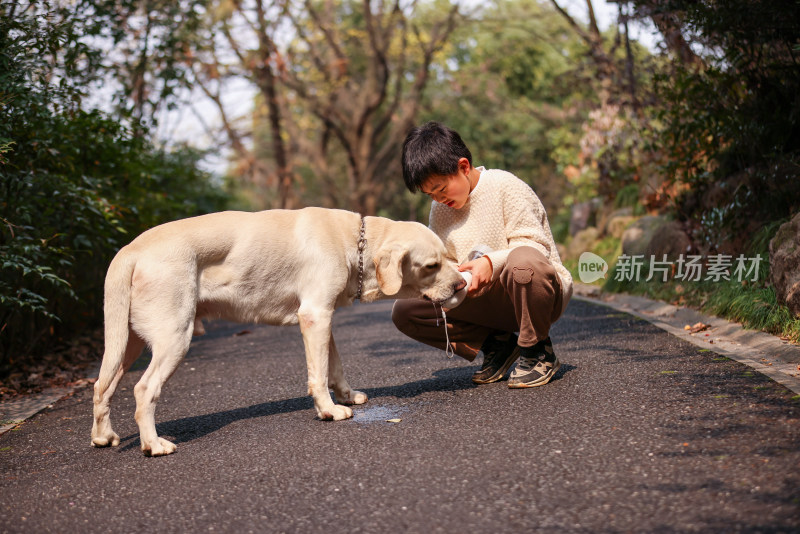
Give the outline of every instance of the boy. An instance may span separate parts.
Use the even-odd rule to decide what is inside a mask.
[[[391,317],[400,331],[417,340],[438,348],[447,349],[445,340],[449,339],[453,352],[472,362],[480,351],[484,354],[482,367],[472,377],[473,383],[484,384],[501,380],[513,363],[518,362],[507,384],[511,388],[525,388],[543,385],[550,381],[560,367],[549,336],[550,326],[561,316],[572,294],[572,277],[560,260],[543,205],[530,187],[512,174],[504,171],[472,167],[472,155],[457,133],[435,121],[411,130],[404,143],[402,157],[403,178],[410,192],[419,190],[433,198],[428,226],[444,241],[450,260],[459,263],[459,271],[471,271],[472,279],[465,301],[447,312],[447,339],[439,310],[429,302],[416,299],[397,300]],[[491,250],[482,256],[468,260],[473,250]]]

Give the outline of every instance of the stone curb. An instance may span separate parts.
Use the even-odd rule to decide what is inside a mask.
[[[61,388],[50,388],[40,393],[28,395],[22,397],[11,401],[0,404],[0,434],[4,433],[14,428],[19,424],[56,402],[70,393],[72,388],[63,387]]]
[[[573,298],[602,305],[647,321],[679,338],[744,364],[765,375],[800,395],[800,347],[767,333],[745,329],[739,324],[687,308],[679,307],[662,302],[625,294],[602,294],[598,286],[576,283]],[[709,325],[707,329],[693,334],[684,328],[698,323]]]

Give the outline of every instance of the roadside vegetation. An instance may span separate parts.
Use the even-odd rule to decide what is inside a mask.
[[[675,223],[690,254],[762,254],[765,260],[756,283],[617,282],[611,271],[603,290],[632,292],[692,306],[798,341],[798,319],[782,303],[771,282],[769,242],[780,227],[800,210],[800,4],[792,0],[707,2],[668,0],[619,0],[615,23],[601,30],[593,0],[570,4],[557,0],[358,2],[351,0],[121,2],[116,0],[0,1],[0,377],[8,393],[33,389],[57,376],[75,360],[98,361],[103,279],[111,255],[142,231],[161,222],[231,207],[248,210],[316,205],[426,222],[428,199],[406,192],[399,175],[400,144],[410,126],[429,120],[441,120],[461,132],[479,165],[508,169],[527,181],[543,200],[566,263],[575,271],[580,252],[593,250],[612,265],[623,252],[622,231],[644,217],[658,216]],[[228,157],[225,171],[204,171],[205,151],[177,139],[209,138],[213,154]],[[196,134],[163,127],[177,110],[196,118]],[[634,27],[652,33],[655,45],[646,46],[636,41]]]
[[[764,258],[754,282],[751,278],[741,281],[734,279],[689,281],[675,280],[673,271],[667,281],[662,281],[657,271],[652,279],[647,279],[650,273],[650,263],[644,260],[641,265],[641,277],[637,280],[628,280],[618,271],[616,262],[623,254],[620,238],[607,237],[596,242],[588,251],[598,255],[606,261],[609,267],[608,275],[588,285],[603,293],[624,293],[642,296],[680,306],[688,307],[742,324],[744,328],[763,331],[795,344],[800,344],[800,318],[792,314],[786,305],[778,303],[774,289],[769,282],[768,251],[753,251],[752,258],[759,254]],[[580,281],[578,258],[569,258],[564,262],[576,281]]]
[[[227,196],[197,164],[202,154],[188,147],[169,150],[154,145],[141,125],[134,127],[119,118],[82,106],[87,87],[99,73],[100,50],[87,47],[80,38],[87,30],[87,20],[74,17],[66,7],[43,13],[39,8],[3,2],[0,12],[0,227],[0,374],[7,389],[22,390],[52,378],[62,382],[76,378],[63,370],[76,360],[86,363],[97,360],[97,328],[100,322],[105,271],[112,255],[138,233],[161,222],[223,207]]]
[[[780,336],[795,343],[800,342],[800,318],[782,302],[773,284],[769,244],[781,226],[800,211],[800,71],[800,23],[784,17],[788,14],[800,15],[797,3],[777,2],[769,5],[736,0],[722,5],[663,2],[665,9],[681,6],[670,23],[680,22],[680,40],[694,45],[680,53],[677,43],[675,59],[654,72],[652,96],[656,105],[645,108],[644,129],[618,123],[618,134],[608,133],[597,158],[620,158],[619,152],[633,154],[631,172],[617,172],[625,167],[617,163],[610,166],[609,187],[603,188],[603,178],[588,182],[589,198],[600,192],[603,204],[594,217],[600,221],[626,207],[629,226],[640,216],[658,214],[677,223],[687,238],[679,251],[663,245],[656,256],[699,255],[706,260],[715,255],[762,257],[756,280],[681,281],[672,272],[667,282],[619,277],[616,262],[625,252],[621,235],[612,236],[603,228],[587,248],[604,258],[611,268],[602,289],[607,292],[627,292],[689,306]],[[568,245],[576,236],[567,235],[562,224],[562,242]],[[577,279],[577,256],[567,258]],[[649,254],[645,254],[643,272],[649,272]],[[666,239],[682,237],[672,232]],[[634,155],[649,154],[651,159]]]

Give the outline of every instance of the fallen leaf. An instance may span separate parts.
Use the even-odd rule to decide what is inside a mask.
[[[687,325],[683,328],[691,333],[695,333],[700,332],[706,330],[711,326],[702,322],[698,322],[696,323],[690,327]]]
[[[240,336],[249,334],[252,332],[249,330],[243,330],[234,334],[234,336]]]
[[[385,421],[387,422],[394,423],[398,423],[402,421],[402,419],[398,418],[392,418],[394,419],[389,419]]]

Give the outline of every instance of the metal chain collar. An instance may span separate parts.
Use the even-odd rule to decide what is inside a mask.
[[[363,255],[367,244],[367,240],[365,237],[365,218],[362,216],[358,244],[358,290],[355,299],[360,300],[362,294],[363,284]]]

